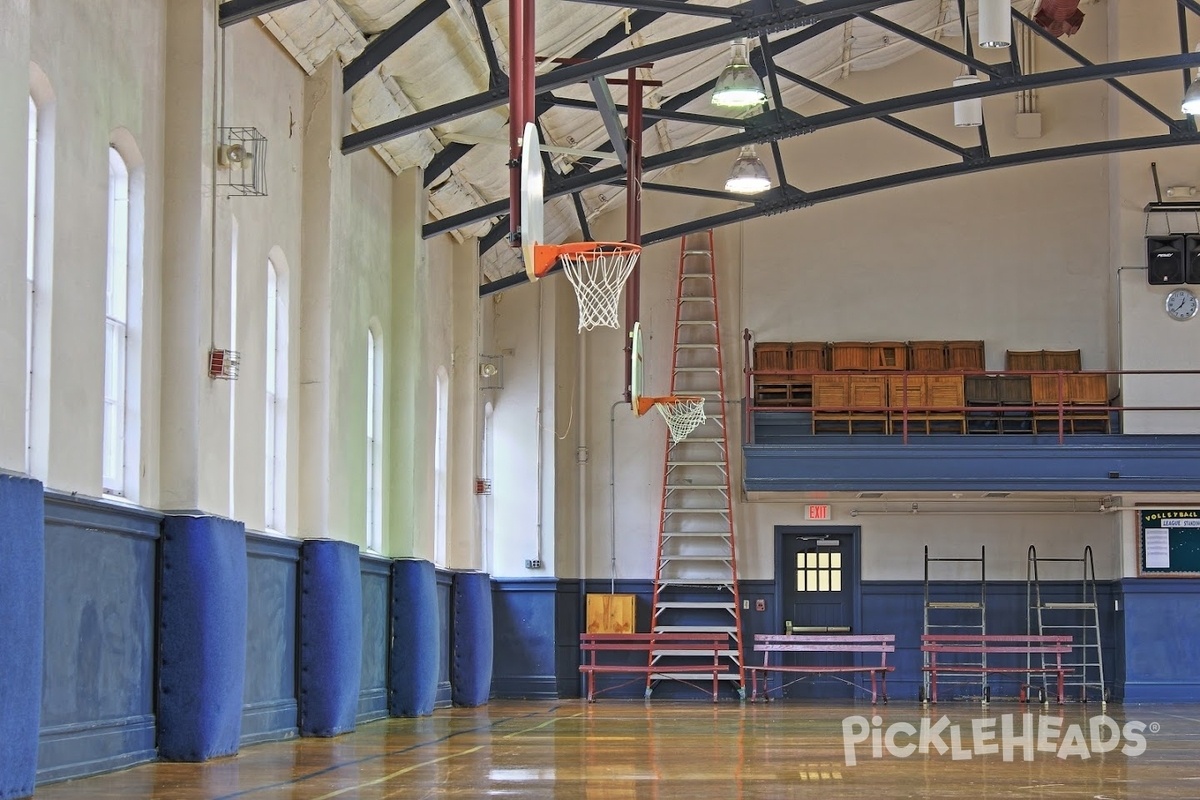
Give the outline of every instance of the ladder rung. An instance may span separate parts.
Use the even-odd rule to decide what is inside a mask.
[[[687,633],[722,633],[735,634],[737,630],[736,626],[710,625],[660,625],[654,627],[654,633],[661,633],[680,632]]]
[[[700,255],[709,256],[711,257],[712,253],[710,250],[686,249],[682,252],[684,256]]]
[[[694,673],[676,673],[654,673],[650,675],[652,680],[663,681],[711,681],[713,678],[713,672]],[[717,673],[717,679],[720,681],[732,681],[741,682],[741,675],[736,671],[728,673]]]
[[[1050,610],[1093,610],[1097,608],[1096,604],[1088,602],[1084,603],[1078,602],[1056,602],[1052,603],[1045,603],[1039,608]]]
[[[712,320],[679,320],[676,325],[688,325],[692,326],[701,325],[709,326],[715,328],[716,322]]]
[[[943,601],[930,601],[925,606],[930,609],[982,609],[981,603],[977,602]]]
[[[665,508],[664,512],[673,514],[678,513],[705,514],[716,514],[725,515],[730,512],[726,507],[720,508]]]
[[[729,537],[733,535],[731,531],[727,530],[723,531],[662,531],[662,536],[673,538],[696,537],[708,538],[717,537]]]
[[[727,487],[723,484],[667,484],[666,488],[670,490],[725,490]]]
[[[724,466],[725,462],[723,461],[669,461],[666,466]]]
[[[680,349],[715,349],[718,345],[715,343],[683,343],[676,346]]]
[[[692,578],[673,577],[669,578],[660,578],[657,582],[662,586],[732,586],[733,580],[726,578]]]
[[[657,610],[672,609],[721,609],[733,611],[736,606],[730,602],[694,601],[696,602],[672,601],[667,601],[665,602],[659,602],[656,607]]]
[[[665,564],[669,562],[702,562],[725,563],[732,560],[732,554],[663,554],[660,559],[661,563]]]
[[[711,296],[693,295],[678,297],[679,302],[714,302],[715,298]],[[703,321],[707,323],[711,323],[711,321],[705,320]]]

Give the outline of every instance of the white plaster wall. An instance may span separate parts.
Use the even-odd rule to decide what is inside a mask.
[[[0,469],[24,472],[26,460],[25,414],[26,266],[26,192],[10,191],[0,196],[0,241],[7,243],[0,251],[0,376],[23,376],[18,380],[8,377],[0,387]],[[30,90],[28,0],[0,4],[0,184],[11,187],[24,187],[27,174],[28,103]]]
[[[101,490],[101,444],[104,305],[106,271],[108,151],[115,130],[125,129],[136,143],[145,171],[145,198],[142,360],[141,425],[141,487],[132,495],[145,506],[158,502],[159,316],[160,298],[164,96],[163,76],[165,5],[154,0],[99,0],[85,3],[68,0],[45,0],[30,7],[30,57],[44,72],[57,95],[55,169],[53,332],[51,339],[48,487],[98,496]],[[14,74],[5,67],[5,80],[28,79],[28,66]]]
[[[1145,233],[1198,232],[1198,221],[1194,214],[1144,214],[1144,206],[1156,199],[1150,163],[1157,164],[1161,186],[1185,185],[1200,186],[1200,172],[1193,148],[1183,147],[1143,153],[1124,154],[1112,160],[1114,192],[1110,216],[1114,256],[1110,267],[1119,285],[1120,365],[1123,370],[1200,370],[1200,318],[1178,323],[1165,316],[1164,299],[1173,286],[1150,286],[1146,278]],[[1176,8],[1172,5],[1115,3],[1108,8],[1113,54],[1126,58],[1149,52],[1160,54],[1178,52]],[[1200,376],[1149,375],[1124,376],[1122,400],[1126,406],[1196,405],[1194,398],[1200,395]],[[1200,433],[1200,412],[1132,411],[1124,413],[1124,429],[1130,433]],[[1180,117],[1179,108],[1182,86],[1178,72],[1130,79],[1128,84],[1174,118]],[[1161,135],[1166,131],[1160,123],[1113,92],[1112,135],[1123,137]]]

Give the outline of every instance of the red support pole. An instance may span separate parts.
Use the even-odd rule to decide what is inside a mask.
[[[533,120],[534,74],[534,29],[535,25],[534,0],[509,0],[510,50],[509,61],[510,105],[510,213],[510,244],[516,246],[520,244],[518,237],[521,225],[521,140],[525,123]]]
[[[643,87],[638,78],[636,68],[629,68],[627,86],[628,91],[626,129],[627,159],[626,202],[626,241],[632,244],[641,244],[642,130]],[[632,378],[632,329],[640,314],[640,279],[641,259],[639,258],[627,281],[625,290],[626,374],[626,401],[631,402],[630,386]]]

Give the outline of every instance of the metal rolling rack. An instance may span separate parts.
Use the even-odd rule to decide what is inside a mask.
[[[1072,651],[1062,662],[1072,670],[1065,683],[1066,688],[1079,687],[1078,699],[1084,702],[1097,698],[1104,708],[1108,696],[1104,679],[1099,612],[1093,556],[1090,545],[1085,546],[1083,556],[1078,558],[1038,557],[1034,544],[1029,546],[1027,562],[1027,632],[1042,635],[1064,634],[1073,636]],[[1041,583],[1045,579],[1039,571],[1039,564],[1079,565],[1081,576],[1074,599],[1049,601],[1044,598]],[[1049,691],[1046,674],[1031,672],[1027,680],[1032,686],[1035,674]],[[1042,655],[1043,663],[1048,656]]]
[[[923,634],[939,633],[986,634],[986,577],[985,546],[981,546],[979,558],[945,557],[931,558],[927,544],[924,549],[924,583]],[[930,564],[977,564],[979,572],[979,600],[942,600],[931,597]],[[987,654],[981,654],[976,658],[964,655],[958,663],[966,665],[979,666],[981,670],[978,678],[970,675],[939,677],[939,687],[951,687],[978,688],[979,696],[985,700],[989,699],[987,676],[982,670],[987,664]],[[919,700],[926,703],[930,698],[929,673],[926,669],[923,674]],[[929,653],[924,653],[924,666],[929,667]]]

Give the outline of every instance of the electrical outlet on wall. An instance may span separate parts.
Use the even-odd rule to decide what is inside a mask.
[[[540,559],[526,559],[525,562],[525,567],[528,569],[542,569],[542,563]]]

